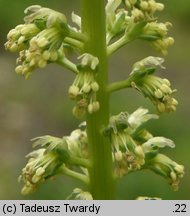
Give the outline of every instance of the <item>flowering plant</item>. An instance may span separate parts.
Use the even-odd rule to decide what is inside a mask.
[[[160,114],[167,112],[174,112],[178,103],[173,96],[176,90],[172,88],[169,80],[155,75],[156,70],[159,66],[163,69],[164,58],[151,56],[135,62],[126,80],[110,83],[108,81],[108,58],[123,46],[138,40],[148,41],[154,48],[166,56],[169,45],[173,45],[174,39],[167,36],[171,22],[161,23],[155,16],[155,12],[164,10],[164,5],[153,0],[108,0],[105,7],[103,0],[81,0],[81,17],[72,12],[71,18],[76,27],[69,25],[64,14],[38,5],[32,5],[25,10],[24,24],[18,25],[8,33],[5,48],[12,52],[20,52],[17,60],[16,73],[23,75],[27,80],[37,68],[44,68],[51,63],[57,63],[75,73],[75,78],[68,90],[69,99],[76,101],[72,113],[78,118],[85,117],[85,121],[80,124],[78,129],[74,130],[70,135],[59,138],[47,135],[39,137],[33,139],[33,147],[40,147],[26,156],[30,159],[18,179],[24,183],[21,194],[28,194],[33,192],[45,181],[56,175],[66,175],[79,180],[88,186],[89,192],[76,187],[69,198],[80,199],[115,199],[115,180],[135,171],[147,169],[152,171],[165,178],[174,190],[178,190],[178,184],[184,173],[184,168],[159,151],[166,147],[175,148],[173,140],[160,136],[155,136],[145,128],[145,123],[152,119],[158,119]],[[127,110],[116,115],[110,116],[109,103],[109,97],[113,92],[126,88],[133,88],[151,101],[156,108],[156,114],[149,114],[148,109],[140,107],[130,114]],[[66,51],[68,47],[73,49],[79,55],[75,62],[71,61]]]

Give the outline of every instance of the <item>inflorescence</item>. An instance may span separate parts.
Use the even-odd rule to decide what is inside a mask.
[[[64,14],[38,5],[34,5],[27,8],[25,12],[24,24],[18,25],[8,33],[5,48],[12,52],[19,52],[19,56],[16,61],[17,65],[15,71],[28,79],[34,71],[39,68],[45,68],[48,64],[53,63],[61,64],[76,74],[75,78],[68,91],[69,97],[76,102],[72,113],[77,117],[83,117],[86,113],[92,114],[98,111],[101,105],[98,100],[98,92],[100,88],[96,78],[99,72],[99,59],[91,54],[85,52],[84,46],[88,38],[82,30],[80,17],[72,12],[72,20],[77,26],[77,28],[69,25]],[[179,180],[184,176],[184,166],[178,164],[160,152],[162,148],[166,147],[175,148],[174,142],[167,138],[159,136],[153,136],[149,131],[144,128],[144,124],[151,119],[158,119],[159,115],[155,114],[149,114],[147,109],[141,107],[130,114],[126,111],[110,117],[109,124],[101,130],[102,135],[108,138],[112,146],[112,155],[114,166],[114,177],[119,178],[131,172],[143,169],[148,169],[166,178],[174,190],[178,189]],[[39,146],[41,148],[28,154],[29,160],[18,179],[24,183],[22,190],[22,194],[29,194],[33,192],[46,180],[58,175],[64,174],[80,180],[88,185],[89,183],[89,170],[92,164],[90,159],[88,138],[86,128],[86,123],[82,123],[79,128],[73,131],[70,136],[65,136],[61,138],[50,136],[44,136],[33,139],[34,147]],[[167,36],[168,30],[172,25],[168,22],[160,23],[155,16],[155,13],[164,9],[164,5],[153,0],[108,0],[106,7],[106,32],[107,54],[109,56],[123,46],[137,39],[148,41],[153,47],[164,55],[167,54],[168,47],[174,43],[174,39]],[[150,56],[135,63],[127,81],[123,81],[118,85],[114,85],[114,90],[128,87],[135,88],[152,102],[155,106],[159,114],[167,112],[175,111],[178,101],[172,97],[176,90],[171,88],[170,80],[154,75],[157,67],[163,68],[164,58]],[[69,198],[74,197],[77,199],[94,199],[89,192],[76,188]],[[65,50],[69,47],[76,51],[78,56],[76,64],[68,59]],[[140,197],[137,199],[148,199],[145,197]],[[109,90],[108,94],[113,91]]]

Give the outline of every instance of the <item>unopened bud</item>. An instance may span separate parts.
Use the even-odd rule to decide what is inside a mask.
[[[156,3],[156,10],[160,11],[164,10],[164,4],[160,3]]]
[[[164,80],[163,78],[163,83],[164,83],[168,86],[169,86],[170,88],[171,84],[169,80],[165,78]]]
[[[115,154],[115,160],[117,161],[121,161],[123,159],[123,155],[121,151],[116,151]]]
[[[171,101],[172,105],[177,106],[178,105],[178,101],[176,99],[172,98],[172,103]]]
[[[167,94],[171,94],[172,92],[172,91],[168,85],[164,84],[162,84],[160,88],[163,93]]]
[[[18,45],[22,44],[26,39],[25,36],[21,36],[18,40]]]
[[[9,40],[10,39],[17,39],[20,35],[19,31],[15,29],[12,29],[12,31],[11,29],[7,35],[7,39]]]
[[[97,112],[99,110],[100,106],[99,102],[98,101],[94,101],[96,102],[93,102],[93,112]]]
[[[23,195],[27,195],[33,192],[34,192],[34,188],[32,186],[30,187],[28,186],[24,186],[21,191],[22,196]]]
[[[99,86],[97,82],[93,82],[91,85],[92,90],[95,92],[97,92],[99,90]]]
[[[72,111],[74,116],[78,118],[79,118],[83,117],[86,112],[85,109],[86,108],[75,106]]]
[[[47,63],[48,62],[43,59],[41,59],[38,63],[39,68],[45,68],[47,64]]]
[[[90,85],[86,83],[82,86],[84,87],[82,88],[84,93],[89,93],[91,89]]]
[[[160,113],[166,112],[165,111],[166,109],[164,104],[160,102],[159,104],[158,102],[157,108]]]
[[[91,115],[93,112],[93,104],[91,102],[88,106],[88,111]]]
[[[69,92],[68,90],[69,94],[69,96],[71,99],[75,99],[77,96],[79,92],[79,88],[77,86],[73,85],[72,84],[69,88]]]
[[[32,67],[36,64],[36,60],[34,59],[33,59],[29,62],[29,66]]]
[[[43,59],[45,60],[49,60],[51,54],[50,53],[48,50],[45,50],[42,55]]]
[[[88,107],[88,112],[91,114],[98,111],[100,107],[99,102],[97,101],[94,102],[89,104]]]
[[[140,4],[141,9],[143,10],[147,10],[148,8],[148,2],[144,1],[143,0]]]
[[[156,98],[161,99],[163,96],[163,94],[161,90],[159,89],[157,89],[154,93],[154,94]]]
[[[56,61],[58,58],[58,53],[56,51],[52,51],[50,55],[50,60],[52,61]]]
[[[135,154],[141,158],[144,158],[144,154],[143,150],[141,146],[137,146],[136,148],[135,146]]]
[[[175,171],[176,171],[181,174],[184,174],[184,166],[182,165],[176,164],[175,168],[174,166]]]
[[[49,43],[49,41],[44,37],[37,39],[37,45],[41,48],[42,48],[46,47]]]
[[[138,21],[143,19],[144,17],[144,15],[142,11],[136,8],[132,10],[132,16],[135,21]]]
[[[129,0],[130,4],[132,4],[132,5],[136,4],[137,0]]]
[[[169,111],[174,112],[176,112],[176,106],[172,105],[169,107]]]
[[[15,42],[14,44],[12,44],[9,48],[10,51],[13,52],[17,52],[19,47],[18,46]]]
[[[173,171],[170,173],[171,180],[172,178],[172,181],[176,181],[177,177],[176,173]]]
[[[15,72],[18,74],[22,74],[23,68],[24,67],[20,65],[16,67]]]
[[[43,167],[39,167],[36,171],[35,175],[40,176],[41,176],[45,173],[45,169]]]
[[[32,183],[36,184],[38,182],[41,180],[41,176],[34,175],[32,178]]]
[[[168,39],[167,37],[165,41],[167,46],[170,46],[174,44],[174,38],[170,37],[168,37]]]

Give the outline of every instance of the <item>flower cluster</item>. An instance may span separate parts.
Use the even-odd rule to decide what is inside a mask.
[[[93,198],[91,194],[87,191],[83,191],[83,190],[79,188],[75,188],[71,194],[67,199],[71,200],[75,199],[73,200],[93,200]]]
[[[150,22],[145,25],[139,38],[150,41],[151,45],[158,51],[162,53],[163,55],[167,55],[167,53],[168,47],[174,44],[174,39],[171,37],[167,37],[168,29],[168,28],[172,26],[172,24],[168,22],[164,23],[159,23],[156,21],[152,22]]]
[[[20,177],[19,176],[19,181],[23,181],[25,185],[22,189],[21,194],[25,195],[29,194],[35,191],[39,186],[42,183],[47,179],[57,174],[60,166],[61,166],[63,162],[60,159],[58,155],[54,152],[49,152],[47,153],[45,148],[44,148],[34,151],[27,155],[27,157],[31,157],[30,158],[26,166],[22,169],[22,173]]]
[[[113,149],[113,159],[115,163],[115,173],[118,178],[130,172],[135,171],[141,169],[148,169],[153,171],[167,178],[169,182],[172,186],[172,188],[176,190],[180,179],[184,175],[184,170],[183,166],[178,164],[167,157],[159,153],[158,152],[160,148],[168,147],[172,148],[176,147],[173,141],[167,138],[163,137],[155,137],[147,130],[142,128],[142,125],[151,119],[156,119],[159,117],[154,114],[149,114],[147,109],[139,108],[131,114],[124,112],[110,118],[110,122],[108,127],[104,130],[104,135],[109,136],[110,138]]]
[[[96,77],[97,69],[99,62],[98,58],[86,53],[79,57],[80,60],[81,58],[81,64],[77,66],[79,71],[72,85],[70,86],[69,91],[69,96],[72,100],[76,100],[77,102],[76,106],[73,109],[73,114],[77,117],[81,117],[86,113],[86,109],[90,114],[99,110],[99,103],[96,98],[97,91],[99,90],[99,86],[97,82],[96,81]]]
[[[162,176],[167,179],[169,183],[174,191],[178,190],[178,187],[180,180],[184,175],[184,166],[182,165],[177,164],[177,163],[166,156],[162,154],[157,154],[157,155],[147,162],[147,168]]]
[[[64,50],[62,46],[61,47],[61,42],[62,38],[60,33],[58,32],[56,28],[52,28],[50,29],[46,29],[42,31],[36,36],[31,39],[29,45],[29,49],[20,51],[20,56],[17,60],[17,64],[19,64],[16,68],[16,73],[24,75],[26,79],[31,75],[32,71],[33,71],[38,68],[45,68],[48,63],[55,62],[60,58],[64,58]]]
[[[106,130],[105,134],[110,136],[111,141],[113,148],[113,157],[116,164],[116,169],[115,171],[117,176],[121,176],[131,171],[139,169],[144,165],[145,161],[145,154],[141,145],[136,141],[142,139],[146,141],[146,139],[153,136],[149,133],[145,131],[136,131],[142,124],[151,119],[157,118],[157,115],[149,114],[147,109],[140,108],[130,115],[127,112],[123,112],[117,115],[110,118],[110,122],[108,127]]]
[[[163,79],[159,77],[153,75],[151,74],[155,72],[156,66],[160,66],[163,67],[162,65],[163,59],[158,57],[154,57],[150,56],[134,64],[132,73],[130,74],[131,86],[135,88],[144,94],[144,96],[149,98],[155,105],[159,113],[176,111],[176,107],[178,104],[177,100],[172,97],[173,93],[177,92],[176,91],[171,89],[171,85],[168,79]]]
[[[106,6],[106,21],[107,27],[106,25],[107,39],[107,43],[109,43],[113,37],[118,36],[124,32],[127,27],[128,22],[130,21],[130,16],[129,18],[128,13],[126,10],[122,9],[118,10],[118,12],[115,12],[121,3],[121,0],[108,0],[108,2]]]
[[[122,45],[136,39],[141,39],[145,40],[150,41],[154,48],[161,52],[162,54],[166,55],[168,47],[174,43],[174,39],[171,37],[167,37],[168,29],[172,24],[167,22],[165,23],[161,23],[156,20],[158,19],[153,16],[156,11],[161,11],[164,9],[164,5],[153,0],[129,0],[125,1],[126,9],[120,8],[121,0],[109,0],[106,6],[106,10],[107,18],[106,16],[107,30],[107,43],[109,44],[112,39],[117,36],[121,38],[117,41]]]
[[[178,103],[177,100],[172,97],[172,94],[177,91],[175,90],[171,90],[170,86],[170,82],[166,79],[163,79],[159,77],[151,75],[148,75],[145,77],[140,81],[136,83],[136,81],[133,86],[138,89],[155,104],[159,113],[167,112],[171,112],[176,111],[176,107]]]
[[[27,25],[21,24],[17,26],[14,29],[10,30],[7,36],[8,41],[5,43],[5,47],[12,52],[18,52],[27,48],[28,48],[28,43],[32,37],[33,37],[39,33],[41,29],[35,24],[29,24]]]
[[[156,11],[162,11],[164,9],[164,5],[162,3],[158,3],[154,0],[126,0],[125,3],[126,7],[130,10],[131,10],[131,14],[133,15],[134,20],[145,19],[152,19]]]
[[[88,151],[88,143],[86,131],[81,129],[76,129],[69,135],[71,136],[66,136],[65,139],[67,143],[68,147],[68,149],[72,154],[73,155],[77,157],[82,158],[88,159],[89,158]]]
[[[86,168],[84,163],[80,159],[88,158],[87,139],[86,132],[82,130],[78,129],[73,131],[70,136],[62,137],[64,138],[59,138],[47,135],[33,139],[34,143],[33,142],[33,147],[39,146],[43,147],[32,152],[26,156],[30,158],[26,166],[22,170],[22,174],[20,175],[19,180],[24,182],[24,186],[21,192],[25,195],[29,194],[33,192],[46,180],[54,176],[59,174],[72,175],[72,177],[75,177],[75,173],[70,169],[72,169],[71,165],[79,166],[82,172],[87,176],[88,172]]]
[[[124,87],[131,87],[136,89],[151,100],[156,107],[159,113],[175,111],[178,103],[172,96],[177,91],[172,89],[169,80],[158,77],[153,74],[158,66],[162,68],[163,59],[159,57],[155,57],[151,56],[135,63],[129,76],[128,80],[111,84],[105,87],[106,83],[97,83],[97,76],[99,69],[99,59],[91,54],[85,45],[85,42],[90,41],[89,35],[82,31],[81,17],[72,13],[72,21],[78,26],[76,28],[69,25],[64,14],[38,5],[34,5],[27,8],[25,12],[24,24],[17,26],[8,33],[5,48],[12,52],[19,52],[19,56],[17,59],[16,73],[21,74],[27,79],[35,69],[43,68],[50,63],[59,63],[74,72],[76,76],[68,91],[69,97],[76,102],[72,113],[77,117],[82,117],[87,111],[90,115],[96,112],[101,108],[98,99],[101,95],[98,88],[109,92],[120,89]],[[178,164],[160,152],[161,149],[166,147],[175,148],[174,142],[167,138],[159,136],[154,136],[147,130],[143,128],[144,124],[151,119],[157,119],[159,116],[155,114],[149,114],[147,109],[141,107],[132,113],[124,112],[114,116],[111,116],[107,127],[103,129],[103,125],[97,125],[97,130],[109,139],[112,147],[112,157],[114,164],[114,173],[116,178],[121,177],[127,173],[143,169],[148,169],[166,178],[174,190],[178,190],[178,185],[184,174],[184,167]],[[23,182],[22,194],[28,194],[33,192],[45,181],[57,175],[62,174],[69,176],[82,181],[88,185],[89,183],[89,172],[93,165],[89,159],[88,137],[86,131],[86,124],[82,123],[79,128],[73,131],[70,135],[59,138],[47,135],[33,139],[33,147],[41,147],[27,155],[29,159],[26,165],[22,170],[19,180]],[[126,44],[137,39],[149,41],[153,47],[166,56],[168,47],[174,43],[174,39],[167,36],[171,23],[167,22],[163,23],[158,22],[155,13],[164,9],[164,5],[153,0],[108,0],[105,10],[106,12],[106,32],[107,56]],[[81,62],[77,65],[66,58],[65,50],[68,46],[80,52],[79,60]],[[94,199],[91,194],[76,187],[69,198],[88,200]],[[152,199],[147,197],[139,197],[138,200],[147,199]],[[120,7],[123,2],[126,7]],[[89,137],[90,140],[97,137]]]
[[[19,57],[17,61],[16,73],[24,75],[25,78],[28,78],[35,69],[39,68],[43,68],[49,63],[62,61],[65,57],[64,46],[72,46],[75,42],[79,36],[76,30],[68,25],[65,15],[63,14],[48,8],[44,8],[38,5],[34,5],[29,7],[25,10],[26,15],[24,19],[25,23],[17,26],[8,33],[7,38],[8,40],[5,44],[6,49],[12,52],[19,52]]]

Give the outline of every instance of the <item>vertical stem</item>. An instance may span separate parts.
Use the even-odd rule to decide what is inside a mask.
[[[109,200],[114,198],[114,182],[112,172],[112,155],[111,146],[108,139],[104,137],[101,133],[101,129],[108,124],[109,118],[109,96],[106,91],[106,87],[108,82],[108,69],[106,49],[106,36],[105,13],[105,0],[81,0],[82,29],[87,36],[88,40],[85,46],[84,51],[98,57],[99,61],[99,66],[97,78],[96,82],[97,81],[100,87],[99,91],[97,95],[97,99],[100,104],[100,110],[93,114],[87,114],[87,130],[90,148],[90,151],[92,163],[92,167],[90,170],[90,189],[94,199]]]

